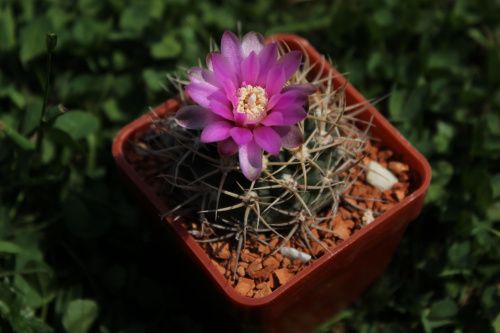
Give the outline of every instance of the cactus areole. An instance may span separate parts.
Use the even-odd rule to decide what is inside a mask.
[[[207,57],[207,69],[194,67],[187,72],[191,83],[184,87],[189,95],[198,105],[185,106],[176,113],[176,121],[180,126],[191,129],[201,129],[201,143],[218,142],[218,152],[224,156],[239,154],[239,165],[246,178],[251,181],[257,180],[262,171],[262,160],[263,150],[276,156],[282,147],[295,148],[301,145],[304,140],[302,134],[295,125],[306,118],[307,114],[303,107],[309,96],[317,90],[313,84],[303,84],[285,85],[299,68],[302,58],[301,51],[290,51],[278,59],[278,43],[265,44],[263,35],[255,32],[249,32],[240,41],[231,31],[225,31],[221,41],[220,53],[209,53]]]

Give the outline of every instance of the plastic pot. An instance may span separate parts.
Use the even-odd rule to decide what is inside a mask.
[[[210,286],[203,289],[204,297],[189,301],[198,303],[200,309],[205,312],[215,309],[225,317],[213,319],[228,326],[235,331],[250,331],[254,329],[260,332],[309,332],[355,300],[386,268],[408,224],[417,217],[422,208],[431,177],[431,168],[426,160],[374,107],[370,107],[358,117],[363,120],[372,122],[371,134],[401,157],[414,173],[414,191],[402,201],[336,247],[331,255],[327,253],[269,295],[262,298],[248,298],[237,293],[220,273],[203,250],[181,225],[167,218],[162,223],[164,232],[178,249],[180,264],[188,266]],[[155,216],[166,213],[168,208],[125,159],[124,153],[130,144],[128,140],[139,137],[149,129],[151,124],[149,115],[145,114],[120,130],[113,143],[112,151],[117,164],[126,184]],[[313,72],[326,76],[331,71],[337,73],[307,41],[295,35],[283,34],[273,36],[267,39],[285,43],[292,49],[300,50],[306,53],[312,63],[318,62]],[[178,99],[173,98],[159,106],[153,111],[160,116],[170,112],[174,112],[181,106]],[[349,83],[345,89],[347,105],[356,104],[367,100]],[[337,76],[333,80],[334,88],[344,85],[345,77]]]

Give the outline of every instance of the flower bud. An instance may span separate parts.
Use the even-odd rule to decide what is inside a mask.
[[[55,48],[57,44],[57,34],[53,33],[47,33],[46,38],[46,43],[47,51],[48,53],[52,53]]]

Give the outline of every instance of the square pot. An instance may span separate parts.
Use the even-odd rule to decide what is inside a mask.
[[[409,223],[417,217],[422,208],[431,177],[431,169],[425,158],[372,106],[358,116],[358,119],[372,122],[371,136],[380,140],[383,145],[393,150],[410,168],[414,174],[414,191],[388,211],[335,247],[332,254],[325,254],[285,284],[278,288],[269,295],[261,298],[251,298],[240,295],[226,280],[203,250],[184,228],[169,217],[162,221],[165,232],[180,251],[181,255],[180,260],[195,266],[194,271],[203,276],[210,286],[205,304],[201,301],[200,308],[206,311],[217,307],[224,314],[224,318],[213,318],[219,322],[224,323],[235,331],[284,332],[309,332],[352,302],[385,270],[400,239]],[[112,152],[126,185],[132,190],[146,207],[157,216],[167,213],[169,209],[125,159],[124,153],[133,138],[138,138],[150,128],[151,122],[149,114],[145,114],[120,130],[113,143]],[[339,73],[305,40],[292,34],[283,34],[270,37],[267,41],[273,40],[286,43],[290,49],[307,53],[311,63],[317,63],[313,70],[314,74],[326,75]],[[181,107],[180,99],[172,98],[153,110],[159,116],[174,112]],[[367,101],[350,83],[345,90],[347,106]],[[345,85],[346,79],[339,75],[332,79],[335,88]]]

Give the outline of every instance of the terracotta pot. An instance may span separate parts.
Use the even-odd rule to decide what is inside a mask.
[[[215,318],[214,321],[229,323],[232,315],[233,331],[246,331],[254,329],[260,332],[309,332],[355,300],[385,269],[396,247],[408,224],[420,213],[431,177],[431,170],[427,161],[373,106],[358,116],[364,120],[371,120],[374,126],[371,130],[372,136],[380,139],[383,144],[399,155],[415,174],[414,192],[392,208],[336,247],[332,255],[324,255],[271,294],[262,298],[248,298],[237,293],[219,272],[203,250],[181,225],[167,218],[163,223],[165,232],[178,246],[185,261],[194,264],[196,272],[209,282],[210,287],[208,303],[199,305],[205,312],[218,307],[225,318]],[[150,127],[150,117],[146,114],[122,129],[115,138],[112,149],[113,155],[127,185],[156,216],[166,213],[168,209],[124,158],[124,153],[129,140],[142,134]],[[272,36],[268,40],[284,41],[291,49],[297,49],[307,53],[312,63],[319,62],[314,69],[316,73],[322,69],[321,75],[326,76],[332,68],[329,64],[319,65],[324,61],[320,54],[305,40],[295,35],[284,34]],[[346,89],[347,105],[353,105],[367,100],[349,83]],[[171,99],[156,108],[155,112],[159,115],[175,111],[181,106],[177,99]],[[333,79],[334,87],[344,86],[345,80],[341,75]]]

